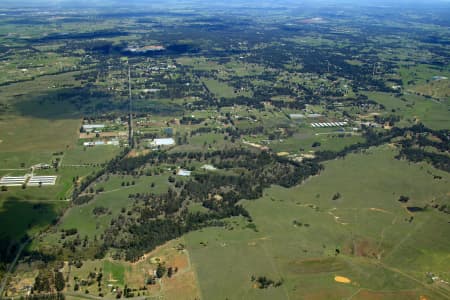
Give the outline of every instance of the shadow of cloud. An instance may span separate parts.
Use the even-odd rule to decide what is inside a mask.
[[[63,119],[79,117],[92,103],[91,94],[87,88],[61,88],[31,96],[29,95],[23,95],[15,102],[13,107],[16,112],[23,116],[30,117],[48,119]]]
[[[56,224],[59,217],[54,205],[45,203],[34,203],[23,201],[19,201],[14,197],[9,197],[0,203],[0,265],[5,265],[13,260],[21,244],[29,239],[29,232],[32,230],[42,229],[52,224]]]
[[[20,95],[13,106],[14,111],[21,116],[35,118],[51,120],[56,120],[80,118],[83,115],[93,115],[110,112],[118,112],[127,113],[129,108],[128,98],[121,98],[109,93],[87,87],[83,88],[66,88],[54,90],[32,96],[26,95]],[[137,99],[134,103],[137,111],[141,112],[158,113],[171,113],[182,112],[181,105]]]

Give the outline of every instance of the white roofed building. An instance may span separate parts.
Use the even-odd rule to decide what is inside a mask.
[[[177,172],[177,175],[180,176],[190,176],[192,172],[188,170],[183,169],[179,169]]]
[[[175,140],[172,138],[158,138],[156,139],[152,139],[154,140],[149,143],[153,146],[168,146],[175,145]]]
[[[98,130],[106,128],[104,124],[85,124],[87,125],[83,125],[82,127],[85,132],[91,132],[95,130]]]

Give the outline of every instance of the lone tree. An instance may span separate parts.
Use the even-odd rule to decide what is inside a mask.
[[[341,198],[341,194],[338,192],[334,194],[332,198],[332,200],[336,200],[340,198]]]
[[[403,203],[405,203],[409,201],[409,197],[407,196],[401,195],[398,200],[399,201]]]
[[[164,275],[166,271],[166,269],[162,264],[158,264],[158,266],[156,272],[156,277],[158,278],[162,278]]]

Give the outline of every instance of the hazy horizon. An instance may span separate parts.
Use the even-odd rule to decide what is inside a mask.
[[[84,0],[3,0],[0,7],[10,6],[19,7],[24,5],[36,7],[57,6],[81,6],[92,7],[109,5],[113,5],[119,7],[124,7],[138,5],[150,6],[154,4],[181,4],[186,5],[190,4],[215,6],[246,5],[251,4],[257,6],[271,5],[282,6],[289,5],[293,6],[310,5],[355,5],[359,6],[386,5],[390,5],[394,6],[403,5],[410,6],[415,5],[432,6],[438,4],[450,4],[450,0],[400,0],[396,1],[392,0],[365,0],[361,1],[349,0],[321,0],[317,1],[307,0],[300,1],[286,0],[279,1],[269,0],[241,0],[219,1],[195,0],[130,0],[126,1],[120,0],[93,0],[95,1]]]

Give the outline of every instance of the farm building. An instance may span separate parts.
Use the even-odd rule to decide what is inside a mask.
[[[192,172],[187,170],[181,169],[180,169],[177,171],[177,175],[180,176],[190,176]]]
[[[212,165],[208,164],[206,164],[204,165],[200,168],[208,171],[213,171],[218,169]]]
[[[0,179],[0,186],[21,186],[26,183],[26,179],[27,180],[29,176],[27,175],[23,176],[5,176]]]
[[[56,183],[57,176],[32,176],[29,180],[27,185],[30,186],[44,186],[55,185]]]
[[[144,89],[143,92],[148,93],[155,93],[160,91],[160,89],[152,88],[150,89]]]
[[[153,146],[168,146],[173,145],[175,144],[175,140],[172,138],[156,138],[158,139],[154,139],[150,144]]]
[[[448,79],[448,77],[442,76],[433,76],[432,79],[434,81],[444,80]]]
[[[50,164],[40,163],[38,164],[37,164],[31,167],[31,168],[35,170],[46,169],[50,169],[52,166]]]
[[[291,114],[288,116],[292,119],[300,119],[305,118],[305,115],[301,114]]]
[[[82,127],[85,132],[91,132],[95,130],[100,130],[105,128],[105,125],[103,124],[85,124],[87,125],[83,125]]]
[[[94,141],[92,142],[85,142],[84,141],[83,146],[91,147],[103,145],[106,145],[106,143],[102,141]]]
[[[311,123],[310,125],[313,127],[334,127],[345,126],[349,123],[345,122],[327,122],[323,123]]]

